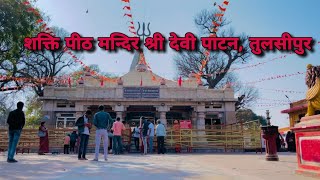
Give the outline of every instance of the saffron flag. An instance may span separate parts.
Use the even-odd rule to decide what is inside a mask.
[[[69,76],[68,81],[69,87],[71,87],[71,78]]]
[[[42,19],[38,19],[36,22],[36,24],[38,24],[44,21]]]
[[[178,84],[181,88],[182,84],[182,77],[180,76],[178,80]]]
[[[130,6],[124,6],[123,9],[131,10]]]
[[[129,0],[121,0],[124,2],[129,3],[131,1]]]
[[[218,8],[219,6],[220,11],[224,11],[222,12],[226,11],[226,8],[224,8],[219,5]]]
[[[128,17],[132,18],[132,14],[129,14],[125,13],[124,16],[128,16]]]

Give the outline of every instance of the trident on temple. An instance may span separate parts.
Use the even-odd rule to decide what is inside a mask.
[[[148,23],[147,28],[147,32],[146,34],[146,29],[144,21],[142,24],[142,32],[139,32],[141,27],[139,21],[138,24],[137,34],[140,38],[142,36],[143,41],[142,41],[144,44],[145,37],[149,37],[151,34],[150,28],[149,27],[150,23]]]

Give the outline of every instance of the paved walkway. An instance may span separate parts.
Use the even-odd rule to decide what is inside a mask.
[[[110,155],[108,162],[102,161],[102,154],[100,162],[88,161],[78,161],[76,155],[49,155],[41,156],[34,154],[20,154],[16,156],[18,163],[11,164],[6,162],[6,156],[0,153],[0,179],[53,179],[76,180],[86,179],[95,180],[101,179],[116,180],[176,180],[181,179],[214,180],[308,180],[313,178],[304,177],[293,173],[297,166],[295,154],[283,153],[279,154],[280,162],[268,162],[264,160],[264,155],[249,153],[243,154],[185,154],[151,155],[143,156],[139,154],[133,154],[116,156]],[[89,154],[87,158],[92,159],[94,154]]]

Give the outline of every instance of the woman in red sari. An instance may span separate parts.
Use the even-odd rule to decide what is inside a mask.
[[[40,145],[38,154],[41,155],[46,155],[43,153],[49,153],[49,144],[48,131],[46,127],[44,126],[45,122],[41,122],[41,126],[39,127],[39,131],[45,132],[46,135],[44,137],[40,137]]]
[[[180,128],[179,121],[177,120],[174,121],[173,129],[173,133],[174,137],[173,138],[175,142],[175,152],[177,153],[181,153],[180,137]]]

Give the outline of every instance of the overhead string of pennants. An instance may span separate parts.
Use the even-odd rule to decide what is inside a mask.
[[[297,91],[289,90],[277,89],[273,89],[261,88],[257,88],[261,90],[276,92],[285,93],[301,94],[305,94],[307,92],[301,91]]]
[[[130,3],[130,0],[120,0],[125,3],[125,6],[123,7],[124,13],[124,17],[127,17],[128,19],[129,27],[128,25],[129,31],[134,37],[137,37],[137,33],[134,24],[133,15],[131,10],[132,10]],[[139,65],[140,63],[146,65],[152,77],[153,82],[154,81],[158,81],[152,72],[152,70],[149,64],[146,61],[143,52],[140,52],[139,61]],[[142,81],[142,77],[141,80],[140,85]]]
[[[128,29],[131,34],[135,37],[137,37],[137,33],[134,25],[133,16],[131,10],[130,0],[120,0],[125,3],[125,6],[123,7],[124,13],[124,17],[127,17],[128,19],[127,23],[129,23]]]
[[[23,82],[29,82],[33,81],[39,84],[49,84],[54,82],[53,78],[61,83],[68,84],[70,88],[72,83],[72,78],[69,76],[64,75],[64,76],[44,78],[44,79],[27,78],[15,77],[11,77],[0,75],[0,80],[11,80]],[[101,82],[101,86],[104,86],[105,81],[113,83],[117,83],[117,79],[113,78],[110,78],[100,75],[80,60],[66,46],[62,50],[71,56],[75,62],[79,63],[83,68],[93,76],[95,76],[99,78]],[[53,31],[45,22],[42,18],[38,10],[32,7],[31,3],[28,1],[24,1],[23,4],[27,7],[27,11],[35,14],[39,18],[36,22],[43,31],[50,34],[54,36],[55,35]],[[128,17],[129,27],[128,25],[129,31],[133,36],[137,36],[136,30],[134,24],[132,13],[131,11],[130,0],[122,0],[125,4],[123,10],[125,11],[124,16]],[[212,22],[214,26],[210,35],[210,37],[216,37],[216,33],[222,21],[223,16],[229,3],[227,0],[217,7],[222,12],[215,16],[219,16],[218,23],[214,21]],[[298,72],[296,73],[288,74],[273,76],[268,78],[264,78],[259,80],[245,83],[246,84],[253,84],[261,82],[266,81],[289,77],[299,75],[306,74],[303,72]],[[285,58],[289,55],[283,55],[266,61],[251,65],[237,68],[230,69],[230,71],[234,71],[247,68],[254,67],[279,59]],[[196,74],[196,77],[200,82],[201,80],[202,71],[205,66],[209,60],[210,52],[205,50],[205,57],[202,63],[200,72]],[[143,53],[141,53],[140,58],[140,63],[146,64],[148,68],[152,75],[152,80],[159,82],[162,80],[156,78],[152,72],[150,67],[145,60]],[[305,92],[287,90],[271,89],[263,89],[265,90],[269,90],[277,92],[290,93],[303,93]],[[83,80],[82,76],[86,73],[83,72],[76,72],[72,74],[81,76],[77,81]],[[22,87],[15,87],[11,88],[7,87],[3,87],[1,90],[18,89]],[[179,87],[182,83],[181,76],[178,80]],[[27,84],[26,87],[29,87],[33,85]],[[224,73],[222,71],[215,73]],[[214,6],[217,4],[215,2]]]
[[[103,85],[103,81],[114,83],[118,80],[101,75],[95,71],[93,70],[77,57],[69,48],[65,47],[64,46],[63,51],[68,54],[73,58],[74,62],[78,63],[88,72],[93,76],[95,76],[99,78],[102,83],[100,84]],[[32,7],[32,5],[28,0],[23,2],[23,4],[27,7],[27,11],[34,14],[40,18],[35,22],[41,27],[41,30],[52,35],[52,36],[56,36],[55,35],[52,29],[49,27],[48,26],[42,18],[39,12],[36,8]],[[70,75],[67,79],[68,79],[70,85],[71,78]],[[63,76],[61,77],[65,77],[67,76]],[[81,80],[81,77],[80,79],[77,80]]]
[[[220,13],[214,14],[213,22],[212,20],[213,27],[210,33],[209,37],[217,37],[217,32],[222,22],[223,17],[226,11],[227,7],[229,4],[229,0],[225,0],[221,5],[218,5],[218,6]],[[205,50],[204,53],[205,57],[202,61],[201,65],[200,70],[196,75],[197,80],[200,81],[201,81],[201,77],[203,74],[203,70],[208,62],[210,57],[210,52],[209,50]],[[218,17],[218,22],[215,21],[216,17]],[[216,6],[216,2],[215,1],[214,6]]]

